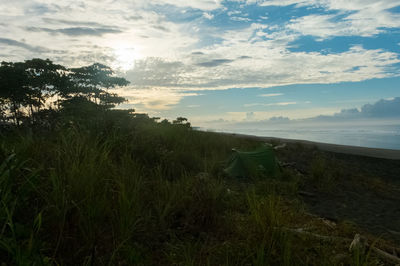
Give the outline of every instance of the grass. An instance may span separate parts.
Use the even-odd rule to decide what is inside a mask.
[[[63,125],[53,130],[39,133],[21,130],[3,133],[0,144],[0,194],[1,198],[0,215],[0,261],[5,265],[295,265],[335,265],[331,251],[346,252],[347,247],[330,245],[289,233],[285,228],[295,228],[304,226],[312,220],[305,212],[297,193],[301,180],[295,172],[286,169],[277,178],[246,180],[234,179],[224,176],[223,165],[232,148],[250,149],[259,146],[258,142],[215,133],[194,131],[184,125],[172,125],[132,119],[125,124],[97,125],[95,130],[89,127],[74,125]],[[313,163],[311,177],[324,186],[325,164],[322,160]],[[370,265],[368,260],[358,255],[347,260],[345,264],[356,265]]]

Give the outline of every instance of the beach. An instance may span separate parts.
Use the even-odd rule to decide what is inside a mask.
[[[370,157],[386,159],[395,160],[400,160],[400,150],[389,149],[375,148],[345,145],[317,142],[305,140],[291,139],[280,138],[250,135],[243,134],[227,133],[222,133],[242,138],[246,138],[258,140],[268,142],[275,142],[284,143],[299,144],[307,146],[313,146],[323,151],[346,154],[363,156]]]

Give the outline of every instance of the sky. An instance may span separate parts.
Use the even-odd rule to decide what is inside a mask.
[[[400,104],[396,99],[400,94],[400,0],[299,0],[105,0],[62,0],[0,0],[0,61],[21,61],[33,58],[47,58],[69,67],[88,65],[97,62],[111,66],[117,74],[128,79],[131,83],[128,87],[119,88],[115,91],[129,100],[120,107],[129,108],[155,116],[172,119],[179,116],[187,117],[194,125],[206,126],[218,123],[234,123],[273,120],[277,117],[293,120],[314,117],[338,116],[344,110],[357,108],[360,113],[366,104]]]

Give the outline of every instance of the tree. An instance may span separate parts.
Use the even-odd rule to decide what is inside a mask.
[[[187,118],[181,117],[177,117],[176,120],[173,121],[173,124],[179,125],[183,125],[189,128],[190,128],[191,124],[189,123]]]
[[[55,64],[48,59],[44,60],[35,58],[35,59],[25,61],[24,65],[26,74],[28,79],[29,91],[29,106],[32,120],[34,120],[34,114],[40,112],[41,108],[47,104],[51,109],[54,102],[58,102],[55,99],[51,100],[54,96],[58,95],[63,88],[66,84],[62,83],[61,79],[66,76],[67,69],[61,65]]]
[[[55,64],[48,59],[45,60],[36,58],[34,59],[16,63],[8,62],[2,62],[0,66],[0,110],[1,120],[6,121],[13,120],[16,125],[20,124],[23,118],[29,117],[31,123],[40,122],[35,120],[45,119],[49,117],[49,113],[56,112],[63,108],[71,110],[75,109],[74,113],[81,111],[84,112],[89,110],[98,112],[102,110],[108,110],[125,101],[125,98],[119,96],[115,93],[108,92],[109,90],[118,86],[127,86],[129,83],[126,79],[116,76],[110,67],[97,63],[84,67],[69,69],[61,65]]]
[[[23,63],[16,63],[2,62],[0,66],[0,98],[1,104],[2,120],[5,121],[10,119],[14,120],[15,124],[19,125],[21,120],[24,115],[24,111],[21,109],[29,104],[29,95],[28,80]]]
[[[70,95],[87,97],[86,98],[90,101],[103,106],[107,108],[112,108],[126,100],[122,97],[121,97],[114,93],[109,93],[108,89],[114,88],[117,86],[125,86],[130,83],[126,79],[115,76],[111,68],[101,64],[96,63],[89,66],[71,69],[71,73],[70,75],[72,80],[75,85],[74,89],[70,93]]]

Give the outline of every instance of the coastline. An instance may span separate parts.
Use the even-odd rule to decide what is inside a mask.
[[[400,160],[400,150],[365,147],[326,143],[295,139],[288,139],[273,137],[258,136],[254,135],[241,134],[222,132],[214,132],[220,134],[225,134],[242,138],[246,138],[258,140],[263,141],[276,141],[284,143],[290,143],[294,144],[297,143],[308,146],[314,146],[323,151],[353,155],[369,157],[384,159],[396,160]]]

